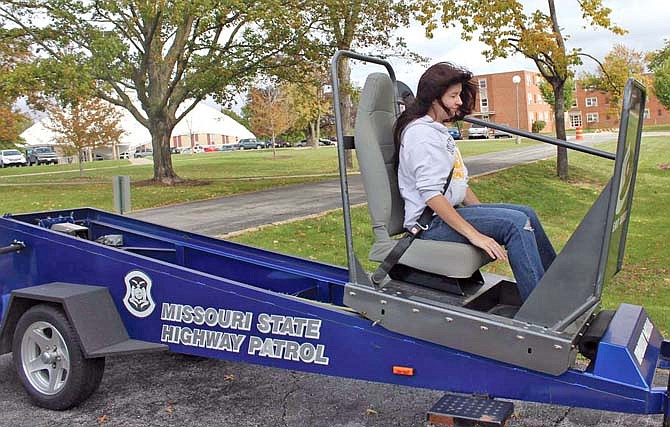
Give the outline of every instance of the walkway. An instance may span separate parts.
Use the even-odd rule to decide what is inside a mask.
[[[148,209],[129,213],[131,217],[175,228],[211,236],[220,236],[266,225],[300,219],[340,208],[342,204],[339,179],[315,183],[297,184],[250,193]],[[466,164],[472,176],[482,175],[510,168],[514,166],[555,156],[556,147],[544,144],[541,145],[473,156],[465,159]],[[366,202],[361,177],[357,175],[348,176],[350,201],[352,205]],[[583,145],[588,145],[608,139],[614,139],[614,134],[589,134]]]

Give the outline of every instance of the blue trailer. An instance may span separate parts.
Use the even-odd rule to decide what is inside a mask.
[[[617,155],[591,151],[616,160],[612,180],[595,203],[546,277],[551,286],[537,285],[538,297],[521,304],[509,279],[486,274],[447,281],[461,290],[427,287],[408,278],[388,277],[377,283],[361,268],[353,249],[345,170],[341,171],[349,266],[344,268],[177,230],[90,208],[4,215],[0,220],[0,309],[2,313],[0,354],[13,352],[18,378],[37,405],[56,410],[71,408],[88,398],[99,387],[107,356],[156,351],[167,351],[323,374],[476,395],[645,414],[667,414],[668,388],[651,386],[657,367],[670,356],[670,348],[642,307],[623,304],[613,313],[598,310],[601,290],[620,267],[632,199],[644,104],[644,89],[632,81],[628,86]],[[394,84],[392,70],[386,62],[342,51],[333,59],[335,74],[339,57],[347,56],[385,65]],[[434,425],[444,420],[445,412],[432,410]],[[586,365],[574,362],[579,351],[591,359]],[[500,304],[516,308],[508,314],[494,311]],[[357,151],[364,149],[361,135],[354,140]],[[338,125],[338,140],[351,142]],[[343,162],[345,143],[339,143],[338,152]],[[525,134],[521,131],[500,126],[503,130]],[[547,301],[559,307],[548,310]]]

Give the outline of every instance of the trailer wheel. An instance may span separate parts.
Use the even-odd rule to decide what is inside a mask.
[[[83,355],[77,334],[61,309],[50,305],[40,304],[28,309],[18,321],[13,338],[13,359],[20,381],[35,404],[41,407],[54,410],[65,410],[77,405],[84,401],[99,387],[104,371],[105,357],[86,359]]]

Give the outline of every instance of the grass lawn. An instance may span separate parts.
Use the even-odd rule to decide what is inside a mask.
[[[634,202],[623,268],[614,281],[603,293],[603,308],[616,308],[621,301],[644,306],[658,326],[665,332],[670,331],[670,280],[669,270],[670,247],[667,243],[670,232],[670,191],[670,155],[667,138],[648,137],[643,140]],[[605,184],[611,173],[614,162],[578,153],[570,153],[570,182],[562,182],[555,177],[555,162],[551,160],[521,166],[502,172],[473,179],[471,184],[481,199],[490,202],[509,202],[531,205],[537,210],[555,246],[560,250]],[[318,218],[270,227],[232,237],[235,241],[338,265],[346,265],[341,212],[333,212]],[[373,241],[366,207],[357,207],[352,212],[356,253],[367,269],[372,271],[377,265],[367,261],[367,255]],[[499,274],[512,275],[509,269],[504,263],[494,263],[486,268]],[[606,144],[598,147],[613,152],[614,144]]]
[[[255,191],[284,185],[338,178],[337,150],[333,147],[322,147],[318,149],[276,149],[276,158],[270,150],[249,150],[172,156],[175,172],[184,179],[198,182],[173,187],[139,184],[153,177],[153,164],[133,165],[127,160],[90,162],[85,164],[84,176],[80,176],[79,164],[61,165],[46,165],[31,167],[0,169],[0,190],[4,196],[0,201],[0,213],[16,213],[88,206],[109,210],[113,210],[113,198],[111,180],[114,175],[127,175],[131,177],[131,205],[134,210]],[[461,144],[463,155],[467,156],[522,147],[533,144],[525,141],[520,145],[515,144],[513,139],[465,141]]]

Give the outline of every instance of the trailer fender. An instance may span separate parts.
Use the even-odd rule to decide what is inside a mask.
[[[13,335],[19,319],[27,309],[37,304],[48,303],[62,306],[68,320],[74,328],[79,338],[83,354],[87,358],[103,357],[109,355],[168,350],[166,345],[130,339],[126,329],[108,290],[106,287],[56,282],[37,286],[28,287],[12,291],[0,331],[0,355],[11,351]]]

